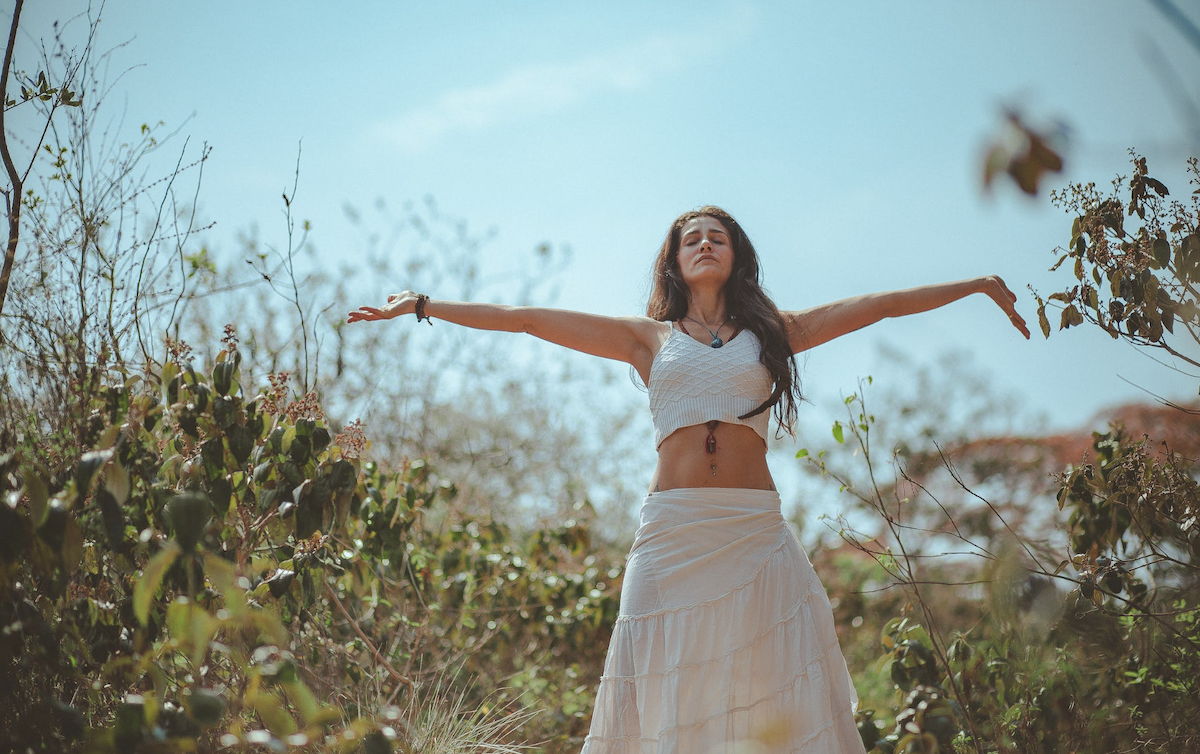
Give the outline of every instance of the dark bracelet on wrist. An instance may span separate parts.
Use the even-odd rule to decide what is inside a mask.
[[[432,318],[424,314],[424,310],[425,304],[429,301],[429,297],[424,294],[418,294],[415,308],[415,312],[418,322],[423,320],[428,322],[432,327]]]

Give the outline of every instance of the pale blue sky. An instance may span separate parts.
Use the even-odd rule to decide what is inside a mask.
[[[254,223],[278,237],[281,190],[290,185],[299,141],[304,152],[297,212],[314,222],[313,241],[322,260],[364,261],[341,207],[434,196],[445,210],[498,233],[484,251],[484,264],[494,271],[542,241],[572,246],[575,260],[563,277],[558,305],[617,315],[643,310],[650,261],[671,218],[704,202],[724,205],[746,226],[762,257],[768,287],[782,308],[799,308],[863,292],[999,272],[1020,296],[1019,309],[1034,323],[1031,283],[1045,294],[1065,279],[1047,274],[1052,248],[1067,241],[1071,220],[1042,198],[1032,202],[1005,186],[990,200],[979,191],[981,155],[1006,103],[1021,107],[1034,122],[1065,121],[1073,131],[1066,178],[1103,182],[1128,169],[1127,147],[1138,147],[1178,196],[1186,193],[1182,167],[1198,147],[1153,72],[1146,50],[1153,41],[1199,98],[1200,57],[1148,2],[878,2],[496,3],[302,2],[141,2],[109,0],[99,46],[129,41],[115,56],[114,72],[132,66],[110,96],[125,101],[127,127],[160,120],[215,149],[205,171],[201,211],[218,224],[207,240],[217,252],[234,250],[234,236]],[[1001,389],[1020,393],[1056,427],[1077,427],[1102,406],[1142,396],[1121,377],[1175,398],[1193,396],[1196,384],[1085,328],[1026,343],[985,298],[976,297],[940,311],[879,325],[813,351],[805,363],[805,390],[817,402],[853,388],[857,376],[877,372],[876,345],[885,342],[927,361],[949,348],[968,349]],[[51,21],[82,2],[28,2],[22,22],[27,36],[44,34]]]

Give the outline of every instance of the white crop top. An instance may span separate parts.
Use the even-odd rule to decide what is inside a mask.
[[[690,337],[672,325],[672,333],[657,353],[651,365],[648,388],[650,409],[655,430],[656,449],[674,430],[715,420],[749,426],[766,441],[770,416],[769,410],[743,420],[738,417],[754,410],[770,397],[773,382],[768,371],[759,361],[761,344],[751,331],[743,329],[722,347],[715,349]]]

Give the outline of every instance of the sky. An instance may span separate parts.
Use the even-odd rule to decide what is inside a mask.
[[[1020,395],[1030,430],[1082,428],[1104,407],[1148,396],[1193,399],[1198,383],[1087,327],[1040,338],[1030,285],[1046,296],[1067,281],[1046,271],[1069,236],[1071,218],[1042,196],[1031,200],[1005,184],[988,196],[981,189],[982,154],[1011,106],[1036,125],[1069,128],[1065,173],[1047,182],[1094,181],[1102,186],[1130,169],[1127,148],[1137,148],[1176,196],[1186,195],[1185,158],[1200,152],[1197,125],[1184,119],[1178,81],[1194,102],[1200,98],[1200,54],[1151,2],[861,2],[357,3],[108,0],[97,47],[113,48],[111,99],[131,134],[148,122],[213,149],[204,173],[199,211],[215,225],[204,238],[215,254],[235,255],[237,235],[256,225],[265,237],[282,235],[280,192],[290,190],[299,150],[302,169],[294,210],[312,223],[317,264],[367,266],[367,255],[344,209],[434,197],[442,209],[495,236],[481,250],[484,268],[497,273],[542,242],[571,247],[573,260],[558,282],[557,306],[613,315],[644,313],[649,265],[673,217],[702,203],[724,205],[747,229],[761,256],[767,288],[782,309],[799,309],[847,296],[995,273],[1005,278],[1036,335],[1027,343],[988,299],[978,295],[934,312],[885,322],[813,350],[802,359],[804,387],[813,405],[800,433],[829,434],[823,406],[854,389],[859,376],[903,380],[882,372],[881,346],[929,364],[948,351],[961,351],[1004,392]],[[23,46],[87,4],[63,0],[25,3]],[[497,288],[484,295],[503,302],[509,293]]]

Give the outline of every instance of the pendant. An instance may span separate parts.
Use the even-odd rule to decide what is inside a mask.
[[[724,345],[723,340],[719,337],[714,337],[712,341],[711,340],[710,346],[715,349],[720,348]]]

